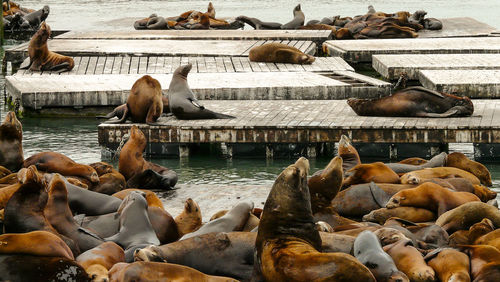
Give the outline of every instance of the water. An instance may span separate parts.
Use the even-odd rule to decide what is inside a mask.
[[[47,22],[55,29],[76,30],[101,29],[106,28],[104,23],[121,18],[141,18],[155,12],[163,16],[173,16],[192,9],[205,11],[209,1],[127,1],[123,0],[105,1],[92,1],[86,0],[74,1],[49,0],[45,1],[20,1],[22,6],[38,9],[47,4],[52,8]],[[337,1],[339,0],[317,1],[300,1],[307,20],[335,15],[352,16],[365,13],[367,5],[372,4],[378,11],[393,12],[403,10],[413,11],[423,9],[427,11],[429,17],[457,17],[470,16],[500,29],[500,18],[496,15],[500,8],[500,0],[449,0],[445,1],[427,0],[417,1],[401,0],[397,1],[381,0],[368,1],[350,0]],[[167,159],[154,159],[153,161],[173,169],[179,174],[179,183],[187,185],[263,185],[270,186],[280,171],[294,161],[294,159],[285,159],[270,161],[259,159],[242,159],[226,160],[211,156],[193,156],[189,160]],[[101,150],[97,141],[97,120],[90,118],[26,118],[22,120],[24,131],[23,147],[26,158],[38,152],[50,150],[60,152],[81,163],[91,163],[101,160]],[[292,9],[299,1],[238,1],[222,0],[213,2],[218,17],[234,17],[240,15],[246,15],[260,18],[261,20],[284,22],[292,18]],[[494,189],[500,188],[500,164],[486,164],[492,173]],[[311,159],[311,171],[313,172],[325,166],[329,162],[328,158]],[[472,157],[472,144],[451,146],[451,150],[461,151]],[[2,107],[0,117],[3,121],[6,110]],[[3,74],[0,78],[0,88],[5,84]],[[116,160],[104,159],[116,164]],[[130,27],[134,20],[130,20]]]

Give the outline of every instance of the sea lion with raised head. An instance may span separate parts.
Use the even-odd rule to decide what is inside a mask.
[[[13,172],[17,172],[23,165],[24,159],[22,143],[22,125],[16,116],[14,112],[10,111],[7,114],[3,122],[0,126],[0,165],[4,167]]]
[[[70,57],[61,55],[53,52],[48,49],[47,41],[51,34],[51,30],[49,26],[43,21],[39,29],[32,38],[29,43],[28,50],[30,61],[29,65],[25,68],[28,68],[32,71],[55,71],[59,72],[68,71],[72,70],[74,66],[74,60]]]
[[[185,202],[183,211],[179,215],[175,217],[175,221],[177,225],[180,237],[184,235],[195,231],[202,226],[202,217],[200,208],[196,202],[189,197]]]
[[[376,281],[370,270],[352,256],[344,253],[320,253],[322,242],[313,220],[310,202],[310,194],[307,185],[307,176],[309,169],[309,161],[302,157],[293,164],[284,169],[275,181],[264,206],[255,245],[254,266],[254,278],[270,281],[305,281],[320,280],[351,281],[355,280],[364,281]]]
[[[293,13],[294,17],[290,22],[286,23],[281,26],[281,29],[296,29],[304,25],[305,17],[305,16],[301,9],[301,5],[299,4],[293,9]]]
[[[471,116],[474,110],[474,107],[469,97],[460,97],[427,89],[419,86],[415,86],[404,89],[386,97],[373,99],[362,99],[350,98],[346,101],[352,109],[360,116],[378,116],[401,117],[433,117],[437,118]]]
[[[342,164],[344,175],[349,170],[355,166],[362,163],[361,162],[360,157],[358,152],[355,148],[351,143],[350,139],[345,135],[342,135],[338,145],[338,151],[337,155],[342,158]]]
[[[21,25],[22,30],[23,29],[30,29],[35,30],[39,28],[41,23],[45,21],[45,20],[48,16],[50,12],[50,10],[49,6],[45,5],[43,8],[37,11],[28,14],[23,16],[25,23]]]
[[[315,61],[315,57],[304,53],[295,47],[280,43],[267,43],[260,46],[256,46],[250,49],[249,54],[249,60],[255,62],[287,63],[298,64],[311,64]]]
[[[235,118],[232,116],[214,112],[207,109],[196,99],[195,95],[191,90],[187,82],[187,77],[192,67],[191,63],[179,66],[175,71],[169,86],[168,95],[170,111],[175,117],[182,120],[199,119],[224,119]]]
[[[446,166],[458,168],[466,171],[471,173],[477,177],[483,185],[490,186],[492,185],[491,175],[488,169],[482,164],[476,161],[471,160],[464,154],[460,152],[454,152],[449,154],[446,158]]]

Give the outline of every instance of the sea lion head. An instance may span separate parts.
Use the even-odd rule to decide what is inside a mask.
[[[131,206],[135,205],[139,205],[141,211],[142,210],[146,210],[147,208],[147,204],[146,195],[144,192],[140,191],[131,191],[123,200],[119,207],[117,211],[118,214],[122,215],[127,212],[127,211]]]
[[[306,158],[301,157],[293,164],[284,169],[275,181],[267,199],[262,213],[257,236],[256,248],[259,253],[264,242],[270,239],[276,239],[282,237],[294,237],[304,240],[318,250],[321,248],[321,240],[319,233],[316,229],[312,214],[310,194],[307,184],[307,177],[309,169],[309,162]]]
[[[401,205],[401,201],[407,200],[406,199],[406,197],[399,195],[396,194],[391,197],[385,207],[389,209],[399,207]]]
[[[0,127],[1,137],[3,139],[14,140],[12,139],[22,140],[22,124],[17,118],[14,112],[10,111],[11,112],[8,112],[4,120],[4,121]]]
[[[49,25],[44,21],[43,21],[40,26],[40,28],[38,32],[37,32],[40,36],[42,38],[40,38],[42,42],[46,42],[51,35],[51,29]]]
[[[202,218],[201,211],[198,205],[195,201],[189,198],[185,201],[184,209],[181,214],[180,214],[175,218],[175,222],[176,222],[178,226],[179,232],[182,235],[196,231],[202,224]]]
[[[41,21],[45,21],[45,20],[48,16],[50,12],[50,9],[48,5],[45,5],[42,9],[42,14],[40,18]]]
[[[49,196],[59,195],[63,194],[67,196],[66,184],[63,177],[58,173],[55,173],[50,181],[48,185],[48,190]]]
[[[404,184],[420,184],[420,178],[411,173],[405,173],[401,178],[401,183]]]
[[[402,232],[394,228],[386,227],[382,227],[382,228],[375,230],[374,233],[378,238],[382,246],[388,245],[398,241],[402,239],[408,239]]]
[[[98,264],[94,264],[92,265],[91,265],[87,268],[85,270],[87,273],[92,282],[108,282],[109,278],[108,269],[102,265]]]
[[[146,138],[143,132],[135,125],[133,125],[130,130],[130,136],[129,141],[135,143],[138,149],[142,154],[142,152],[147,144]]]
[[[113,166],[105,162],[98,162],[88,165],[90,166],[96,171],[99,176],[103,175],[104,174],[111,173],[113,170]]]
[[[144,248],[135,250],[134,253],[134,261],[164,262],[168,262],[163,258],[163,255],[161,251],[157,246],[153,245],[150,245]]]
[[[342,166],[343,162],[341,157],[337,156],[331,160],[329,164],[325,167],[320,175],[320,181],[324,183],[328,183],[329,188],[325,189],[314,189],[317,188],[323,188],[323,185],[310,185],[309,190],[310,188],[311,197],[321,199],[328,201],[328,206],[338,192],[342,184],[343,180],[343,171]]]
[[[301,5],[299,4],[294,8],[293,13],[294,16],[300,12],[302,12],[301,9]]]
[[[187,63],[189,64],[179,66],[174,72],[174,75],[172,76],[180,77],[186,79],[189,73],[192,68],[192,64],[191,63]]]

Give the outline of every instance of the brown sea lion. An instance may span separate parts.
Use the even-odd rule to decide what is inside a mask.
[[[492,186],[491,176],[489,170],[482,164],[478,162],[471,160],[466,156],[462,153],[458,152],[453,152],[447,156],[446,161],[446,166],[458,168],[466,171],[471,173],[477,177],[481,182],[481,184],[488,186]]]
[[[435,273],[433,269],[427,265],[423,258],[421,254],[416,248],[411,245],[411,241],[408,239],[400,239],[400,240],[392,244],[384,246],[383,248],[393,259],[398,269],[405,273],[410,280],[411,281],[429,281],[427,282],[435,281]]]
[[[63,241],[57,236],[52,233],[45,231],[32,231],[32,232],[16,234],[14,233],[4,234],[0,235],[0,254],[18,254],[40,256],[46,256],[63,257],[74,261],[74,255],[64,241]]]
[[[148,262],[140,261],[124,265],[118,265],[111,268],[109,274],[112,281],[195,281],[218,282],[235,282],[236,280],[231,278],[219,276],[211,276],[203,273],[192,268],[180,265],[168,263]]]
[[[493,225],[492,221],[486,218],[479,222],[474,224],[467,230],[459,230],[455,232],[450,236],[449,235],[449,240],[448,244],[451,246],[464,245],[474,244],[476,240],[484,235],[489,233],[496,229],[494,225]]]
[[[1,188],[0,189],[0,209],[6,208],[5,207],[6,205],[11,196],[16,192],[21,185],[21,183],[16,183],[18,184],[14,184]]]
[[[265,203],[259,226],[255,247],[254,277],[270,281],[289,281],[293,280],[300,281],[325,280],[348,281],[354,280],[375,281],[375,279],[369,270],[352,256],[341,253],[320,253],[321,247],[321,238],[314,225],[310,203],[310,194],[307,185],[307,177],[309,166],[307,159],[301,157],[296,163],[286,168],[277,178]]]
[[[49,50],[47,45],[47,41],[51,34],[51,30],[49,26],[43,21],[39,29],[32,38],[29,43],[28,52],[30,60],[30,64],[26,67],[33,71],[55,71],[59,72],[68,71],[72,70],[74,66],[74,60],[70,57],[61,55],[53,52]]]
[[[202,224],[202,217],[200,208],[196,202],[190,198],[188,198],[185,203],[183,211],[179,215],[175,217],[175,221],[178,227],[180,237],[181,236],[193,232],[200,228]]]
[[[350,139],[345,135],[342,135],[338,145],[338,151],[337,155],[342,158],[343,163],[342,164],[344,175],[349,170],[355,166],[361,164],[361,162],[360,157],[358,152],[351,143]]]
[[[116,119],[122,119],[127,108],[127,104],[125,103],[113,109],[113,111],[109,113],[104,116],[96,116],[96,118],[110,119],[116,117],[118,118]],[[166,114],[170,113],[170,110],[168,101],[168,97],[162,96],[162,101],[163,107],[162,114]]]
[[[412,157],[399,161],[398,163],[402,164],[415,165],[421,165],[427,163],[428,161],[424,159],[417,157]]]
[[[450,210],[438,217],[436,224],[443,227],[446,231],[450,234],[458,230],[465,230],[469,229],[472,225],[481,221],[485,218],[489,218],[497,229],[500,225],[500,211],[497,207],[481,202],[475,201],[473,202],[466,203],[454,209]]]
[[[344,187],[348,187],[355,184],[375,182],[376,183],[389,183],[396,184],[400,183],[400,179],[398,175],[392,170],[383,163],[381,162],[377,162],[369,164],[360,164],[350,169],[347,173],[350,174],[344,181],[342,185]]]
[[[88,165],[94,168],[99,176],[99,184],[90,186],[89,190],[105,194],[111,195],[125,189],[127,184],[124,176],[116,170],[111,165],[104,162],[99,162]]]
[[[146,138],[140,129],[136,125],[132,125],[130,132],[130,137],[121,150],[119,160],[119,172],[129,181],[134,179],[149,171],[152,175],[146,179],[149,182],[142,182],[142,186],[130,186],[130,182],[127,182],[129,187],[149,189],[163,189],[168,190],[175,186],[177,182],[177,175],[175,171],[147,161],[143,158],[142,154],[146,147],[147,143]]]
[[[104,242],[96,247],[89,250],[81,254],[76,258],[76,262],[80,264],[85,270],[88,274],[90,279],[93,281],[109,281],[109,277],[108,272],[114,264],[125,261],[125,257],[123,249],[114,242]]]
[[[409,282],[408,278],[405,274],[398,270],[392,258],[383,250],[379,241],[375,234],[370,231],[364,231],[358,235],[354,243],[354,256],[362,263],[367,266],[378,281],[398,281],[402,282],[405,281]]]
[[[480,184],[480,180],[474,175],[464,170],[453,167],[436,167],[432,168],[427,168],[406,173],[401,176],[401,184],[420,184],[427,180],[434,178],[440,178],[461,177],[469,180],[473,184]]]
[[[119,192],[113,194],[112,196],[118,198],[122,200],[126,198],[132,191],[139,191],[144,193],[147,201],[148,207],[157,207],[166,211],[164,208],[163,204],[158,196],[153,192],[149,190],[142,189],[128,188],[130,189],[125,189]]]
[[[489,189],[489,188],[482,185],[476,185],[473,185],[474,191],[472,192],[482,200],[480,201],[487,202],[496,198],[497,194],[498,193],[494,191]]]
[[[108,121],[108,123],[121,123],[130,118],[133,123],[141,123],[154,124],[161,115],[163,111],[163,102],[160,82],[148,75],[144,75],[134,83],[127,99],[126,108],[124,109],[122,117],[118,120]]]
[[[371,211],[370,213],[363,216],[363,221],[367,221],[374,222],[381,224],[385,223],[388,218],[395,217],[401,218],[413,222],[427,222],[436,220],[436,214],[430,210],[421,208],[409,207],[401,206],[403,207],[399,207],[390,209],[386,208],[382,208],[375,210]]]
[[[297,48],[280,43],[267,43],[260,46],[253,47],[249,52],[249,60],[255,62],[264,62],[281,63],[304,64],[311,64],[315,61],[315,57],[304,53]]]
[[[393,195],[386,205],[389,209],[403,206],[412,207],[423,208],[437,213],[438,216],[465,203],[473,201],[481,201],[476,195],[466,192],[454,192],[439,185],[431,182],[426,182],[414,188],[403,190]]]
[[[0,126],[0,165],[13,172],[17,172],[22,166],[24,159],[22,143],[22,125],[16,117],[15,113],[11,111],[12,112],[8,112],[3,122]]]
[[[469,257],[465,254],[455,249],[447,248],[442,249],[440,248],[426,255],[425,259],[428,265],[433,268],[437,275],[440,281],[465,281],[463,282],[471,281],[469,273],[470,266]]]
[[[58,173],[65,176],[76,176],[81,177],[88,180],[93,183],[99,183],[99,177],[96,171],[91,167],[87,165],[79,164],[74,161],[68,157],[60,153],[54,152],[42,152],[33,155],[24,161],[23,165],[25,168],[30,166],[35,165],[38,170],[51,173]]]
[[[488,245],[493,246],[499,250],[500,250],[500,229],[496,229],[487,233],[473,241],[471,241],[471,244],[480,245]]]
[[[387,97],[372,99],[359,99],[351,98],[346,101],[352,109],[360,116],[389,116],[393,117],[397,116],[402,117],[444,117],[467,116],[472,115],[474,108],[471,100],[467,97],[460,97],[427,89],[419,86],[405,88]]]
[[[372,232],[378,237],[378,238],[382,246],[384,246],[392,244],[401,240],[402,239],[410,239],[404,233],[397,229],[390,227],[382,227]]]
[[[471,278],[475,281],[479,282],[498,281],[500,280],[500,251],[493,246],[483,245],[463,245],[459,248],[469,255],[470,259],[470,266]]]
[[[304,25],[305,20],[305,16],[301,9],[301,5],[299,4],[294,8],[293,13],[294,18],[289,22],[282,25],[281,28],[282,29],[296,29]]]

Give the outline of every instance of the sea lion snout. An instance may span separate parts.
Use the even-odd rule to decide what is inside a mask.
[[[406,197],[394,196],[393,196],[386,205],[386,208],[390,209],[393,208],[399,207],[400,205],[401,200],[404,200],[405,198]]]

